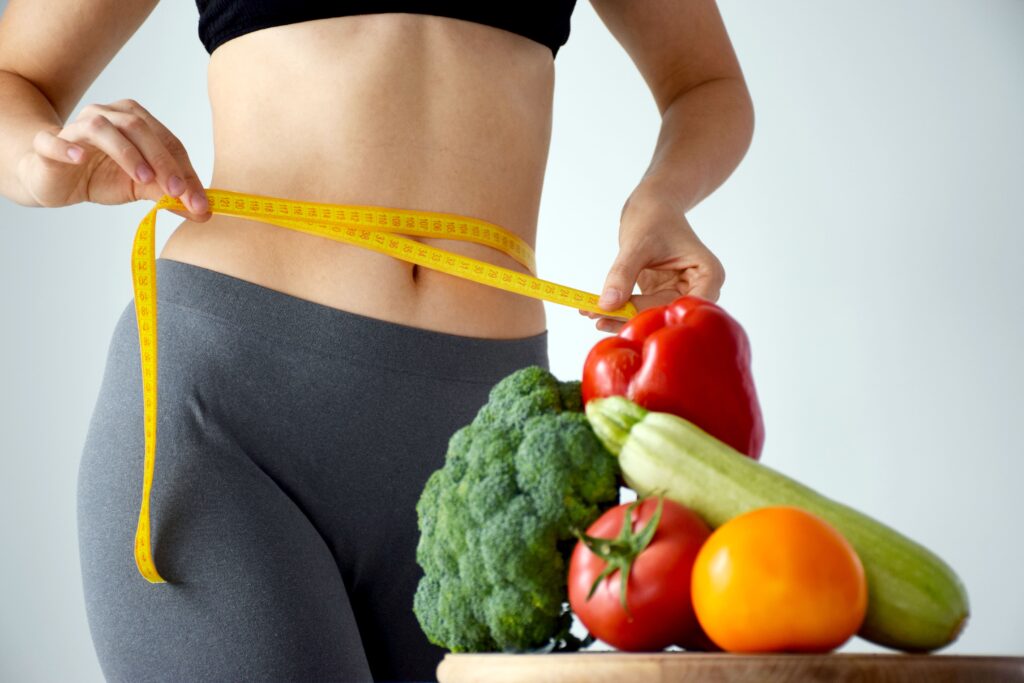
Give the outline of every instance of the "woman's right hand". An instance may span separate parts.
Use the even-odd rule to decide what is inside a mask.
[[[18,176],[27,191],[40,206],[59,207],[84,202],[103,204],[121,204],[143,199],[158,200],[165,194],[180,198],[189,212],[173,210],[178,216],[205,223],[211,216],[205,191],[180,140],[135,100],[125,99],[106,105],[89,104],[82,108],[76,119],[57,132],[42,129],[34,136],[33,149],[18,164]]]

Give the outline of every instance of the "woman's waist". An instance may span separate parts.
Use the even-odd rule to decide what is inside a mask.
[[[541,301],[420,266],[369,249],[249,219],[215,214],[204,224],[185,220],[170,236],[159,256],[213,270],[326,306],[384,320],[447,333],[486,338],[520,338],[539,334],[547,328]],[[511,270],[528,273],[527,268],[502,251],[472,242],[417,236],[406,238]]]

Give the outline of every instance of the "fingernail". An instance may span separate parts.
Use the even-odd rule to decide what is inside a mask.
[[[200,192],[191,194],[190,201],[193,213],[202,214],[207,212],[209,207],[208,201],[204,193]]]
[[[72,160],[76,162],[80,161],[83,155],[83,150],[79,147],[71,146],[67,148],[67,156]]]
[[[173,174],[168,180],[168,189],[172,195],[177,196],[184,192],[185,188],[183,180],[179,177]]]
[[[142,162],[137,165],[136,172],[137,178],[144,183],[148,183],[152,181],[155,174],[149,165],[143,162]]]
[[[616,305],[620,296],[620,292],[616,289],[610,288],[603,291],[598,303],[603,308],[608,309]]]

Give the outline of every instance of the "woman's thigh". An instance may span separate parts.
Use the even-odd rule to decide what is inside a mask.
[[[131,350],[131,327],[123,317],[118,326],[80,462],[78,485],[78,521],[82,578],[90,630],[103,672],[109,681],[372,681],[349,596],[332,552],[303,511],[239,446],[237,440],[201,408],[202,396],[188,389],[191,372],[182,372],[172,353],[160,373],[158,443],[151,500],[151,529],[155,564],[167,583],[150,585],[137,570],[132,552],[141,499],[144,451],[138,353]]]

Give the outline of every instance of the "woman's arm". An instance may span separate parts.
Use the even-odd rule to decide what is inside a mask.
[[[16,177],[17,165],[33,148],[33,139],[40,130],[58,133],[86,90],[152,11],[159,0],[47,0],[11,0],[0,18],[0,122],[0,193],[20,204],[37,205]]]
[[[47,130],[55,134],[61,129],[62,123],[52,105],[36,86],[19,75],[0,69],[0,100],[4,105],[0,110],[0,194],[21,205],[30,206],[37,205],[18,179],[16,172],[18,163],[32,147],[32,139],[39,130]]]
[[[135,101],[127,99],[107,105],[87,104],[72,124],[65,123],[87,89],[153,10],[159,0],[11,0],[0,20],[0,195],[26,206],[61,206],[82,201],[120,203],[144,197],[158,198],[164,193],[183,197],[197,212],[208,208],[192,201],[205,201],[205,193],[179,140]],[[187,214],[200,221],[209,215]]]
[[[599,16],[632,59],[651,90],[663,120],[653,159],[643,178],[672,195],[683,212],[689,211],[725,181],[742,159],[750,144],[754,124],[753,107],[740,67],[714,0],[641,0],[591,0]]]
[[[619,296],[603,297],[601,305],[610,310],[619,306],[639,282],[643,294],[632,298],[639,309],[662,305],[684,294],[694,294],[715,300],[724,281],[724,268],[695,235],[684,215],[728,179],[748,149],[753,131],[753,106],[738,62],[714,0],[591,0],[596,12],[636,65],[651,91],[663,120],[651,164],[623,208],[619,234],[620,252],[606,279],[604,291],[618,290]],[[607,318],[598,321],[598,330],[615,331],[623,324]]]

